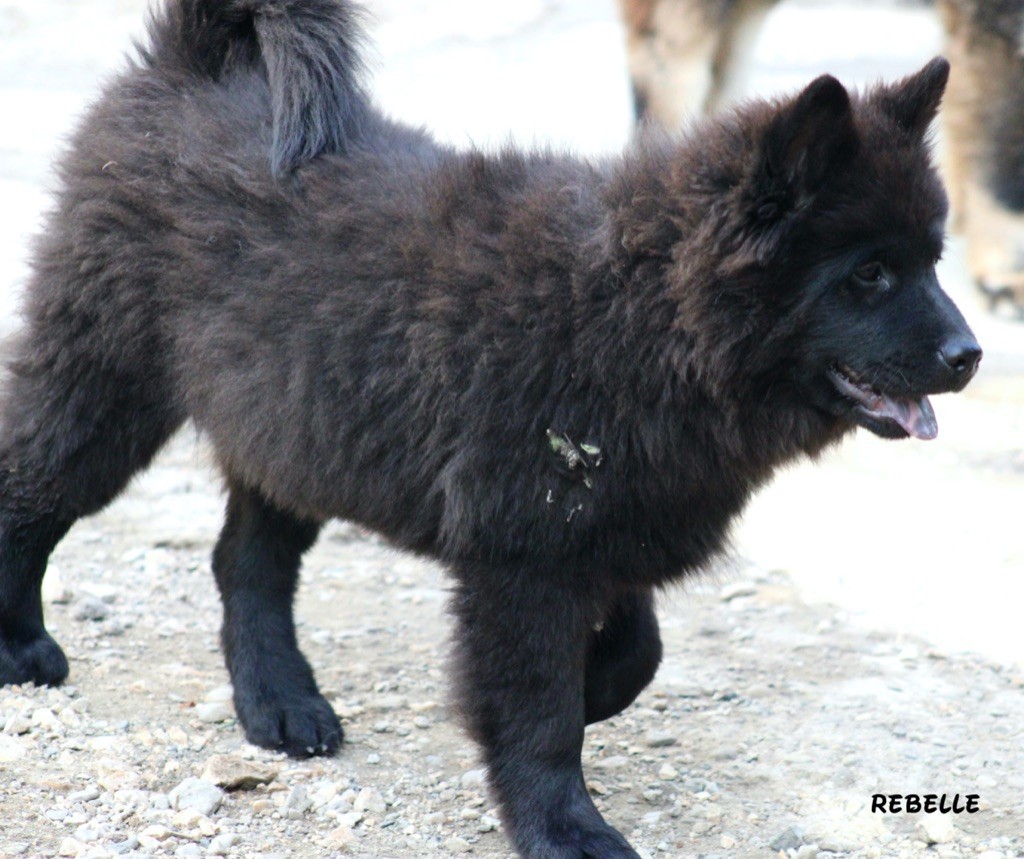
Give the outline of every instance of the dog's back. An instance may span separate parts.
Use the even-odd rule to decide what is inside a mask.
[[[26,464],[67,458],[90,460],[83,452],[102,436],[130,450],[130,463],[114,456],[88,480],[72,480],[63,496],[61,518],[75,518],[105,504],[190,413],[202,406],[204,342],[217,338],[229,350],[233,338],[215,328],[230,321],[216,315],[242,292],[257,301],[269,271],[316,262],[302,257],[309,221],[296,171],[319,156],[404,147],[413,160],[432,151],[428,138],[413,131],[387,134],[388,123],[371,112],[361,83],[356,14],[347,2],[317,0],[295,3],[272,0],[182,0],[166,4],[150,21],[148,41],[82,120],[59,167],[62,181],[34,257],[25,310],[27,325],[12,362],[12,389],[4,419],[5,431],[31,448],[19,456]],[[304,301],[300,277],[297,289],[274,304]],[[280,319],[280,310],[263,305],[266,316]],[[195,313],[195,302],[207,304],[210,314]],[[209,323],[183,321],[190,315]]]
[[[91,435],[101,415],[105,432],[131,434],[132,462],[112,461],[108,490],[83,494],[67,514],[73,518],[105,504],[186,418],[208,433],[224,471],[288,507],[319,519],[340,515],[371,525],[406,547],[438,552],[441,536],[465,546],[472,536],[444,523],[443,496],[461,458],[480,455],[458,436],[537,419],[536,409],[515,410],[515,398],[564,384],[567,373],[552,367],[568,341],[569,315],[542,315],[543,303],[568,309],[570,274],[594,229],[596,169],[552,153],[455,153],[418,130],[392,123],[370,107],[359,81],[358,32],[350,6],[334,2],[182,2],[172,3],[150,23],[150,44],[86,117],[62,166],[64,183],[37,257],[25,347],[17,359],[17,386],[38,385],[38,395],[13,397],[35,418],[38,400],[59,400],[53,391],[83,391],[82,435]],[[503,451],[495,438],[486,468],[526,468],[535,450]],[[467,409],[484,408],[480,386],[507,386],[500,415],[467,417]],[[67,434],[69,415],[55,408],[51,431],[31,443],[53,445]],[[531,388],[496,368],[503,362],[528,366]],[[55,360],[67,365],[67,373],[51,373]],[[527,362],[521,350],[529,344],[536,356]]]

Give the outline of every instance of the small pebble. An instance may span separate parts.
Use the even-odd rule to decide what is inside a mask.
[[[5,734],[12,735],[21,735],[29,732],[32,726],[28,718],[20,714],[13,714],[7,719],[3,730]]]
[[[657,730],[651,730],[646,733],[644,740],[645,744],[651,748],[659,748],[671,746],[677,744],[677,737],[670,733]]]
[[[65,857],[74,857],[85,850],[85,845],[73,838],[63,838],[60,843],[58,850],[58,855]]]
[[[158,824],[152,824],[143,829],[141,835],[149,839],[157,841],[164,841],[171,837],[172,833],[168,827]]]
[[[383,813],[386,809],[386,804],[384,798],[377,790],[368,787],[362,789],[353,804],[353,808],[357,811],[367,811],[378,814]]]
[[[252,790],[262,784],[269,784],[277,778],[279,771],[277,767],[256,761],[247,760],[235,755],[216,754],[207,759],[200,777],[228,791],[241,790]]]
[[[233,702],[233,686],[230,684],[225,684],[213,688],[207,692],[203,700],[210,703],[217,702]]]
[[[116,855],[126,854],[134,851],[140,846],[140,842],[134,835],[130,835],[127,839],[108,846],[108,850]]]
[[[72,605],[71,615],[74,620],[95,622],[104,620],[110,615],[110,606],[102,600],[92,595],[83,595]]]
[[[343,825],[339,825],[328,834],[326,838],[326,846],[331,849],[344,851],[345,850],[358,842],[358,838],[350,827]]]
[[[466,853],[472,851],[472,846],[469,842],[458,836],[452,836],[445,841],[444,845],[446,849],[453,853],[460,854]]]
[[[226,855],[230,852],[231,848],[239,844],[240,840],[239,836],[233,833],[223,833],[212,838],[207,851],[209,855],[218,856]]]
[[[469,790],[479,788],[485,784],[486,778],[486,769],[481,768],[467,771],[460,777],[460,784],[463,789]]]
[[[187,808],[195,810],[206,816],[212,815],[220,806],[223,800],[223,792],[215,785],[210,782],[196,778],[187,778],[170,792],[169,797],[172,808],[179,810]]]
[[[805,838],[805,834],[802,828],[798,826],[793,826],[788,828],[770,842],[770,848],[774,851],[780,851],[797,850],[804,845]]]
[[[926,814],[920,819],[915,828],[915,835],[928,845],[943,844],[952,842],[956,840],[957,834],[955,827],[946,815]]]
[[[353,811],[337,815],[336,819],[339,825],[350,828],[354,828],[359,823],[363,820],[364,816],[363,812],[357,811]]]
[[[48,731],[60,731],[62,724],[50,708],[38,708],[31,714],[31,721],[33,725]]]
[[[235,713],[233,708],[229,703],[216,701],[217,702],[206,702],[198,703],[195,708],[196,717],[202,722],[207,723],[218,723],[234,717]]]
[[[595,764],[595,768],[605,771],[611,771],[623,769],[628,766],[629,762],[627,757],[620,755],[616,755],[598,760]]]
[[[76,802],[90,802],[100,797],[100,790],[94,785],[90,785],[82,789],[68,794],[68,801],[73,803]]]
[[[312,803],[308,796],[308,792],[305,787],[300,785],[291,789],[286,796],[281,809],[285,812],[294,812],[300,817],[311,807]]]

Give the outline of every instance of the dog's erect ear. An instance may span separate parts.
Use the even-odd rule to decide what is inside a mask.
[[[946,58],[936,57],[919,71],[881,90],[878,97],[881,106],[902,128],[912,135],[923,136],[936,115],[949,78],[950,66]]]
[[[830,75],[823,75],[810,83],[791,104],[782,110],[770,124],[765,141],[764,170],[771,186],[778,188],[780,184],[795,194],[794,202],[798,205],[813,195],[831,173],[853,159],[858,149],[858,138],[853,121],[849,94],[840,82]]]

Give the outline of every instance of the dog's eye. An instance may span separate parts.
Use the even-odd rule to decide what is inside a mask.
[[[883,290],[888,288],[890,284],[886,271],[882,264],[877,262],[871,262],[856,269],[853,274],[853,280],[857,285],[867,289],[876,290]]]

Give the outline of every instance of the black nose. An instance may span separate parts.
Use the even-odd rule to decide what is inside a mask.
[[[978,343],[970,336],[955,336],[943,344],[939,350],[939,355],[944,364],[948,366],[958,379],[964,383],[972,377],[978,368],[982,355],[982,351]]]

